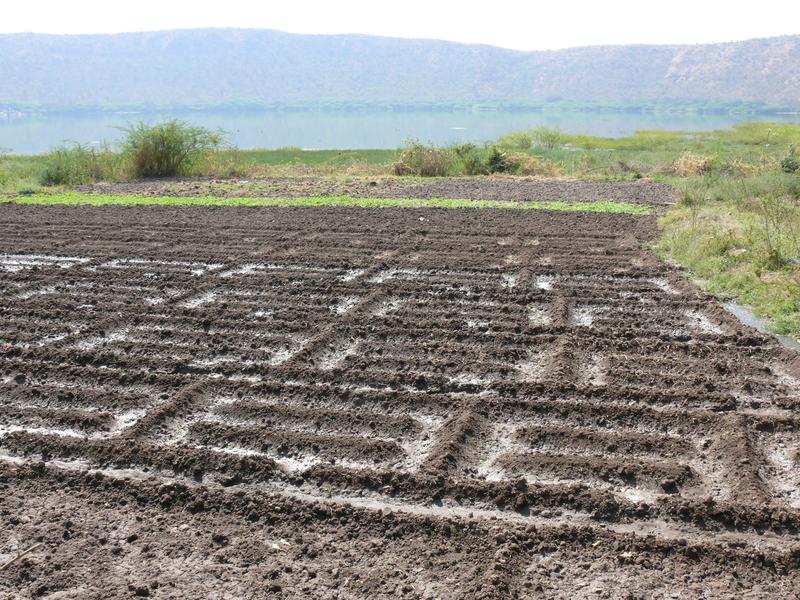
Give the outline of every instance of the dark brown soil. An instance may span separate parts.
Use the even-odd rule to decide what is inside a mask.
[[[800,583],[800,361],[769,338],[746,327],[645,249],[655,230],[652,216],[478,210],[123,207],[0,206],[0,598],[536,598],[796,598]]]
[[[349,195],[355,197],[400,198],[442,198],[523,201],[541,201],[564,200],[581,201],[610,200],[627,201],[655,205],[672,204],[675,200],[675,192],[671,187],[662,184],[631,182],[603,182],[560,180],[548,180],[514,177],[432,178],[422,179],[387,177],[365,178],[280,177],[276,178],[227,179],[181,179],[154,181],[143,181],[79,186],[79,190],[86,192],[164,196],[280,197],[288,198],[327,195]]]

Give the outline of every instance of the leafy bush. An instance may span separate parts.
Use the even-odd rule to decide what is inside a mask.
[[[435,177],[444,176],[448,173],[453,161],[451,153],[444,149],[435,146],[431,144],[425,145],[416,140],[407,140],[405,144],[405,148],[402,152],[398,161],[393,167],[394,174],[402,176],[407,175],[413,175],[425,177]]]
[[[132,176],[138,178],[161,177],[171,177],[188,173],[192,167],[196,165],[205,154],[218,150],[226,141],[225,134],[220,131],[214,131],[173,119],[153,126],[142,122],[123,128],[126,136],[121,145],[125,156],[129,162]]]
[[[97,149],[89,146],[76,143],[71,146],[62,146],[55,149],[45,157],[44,166],[39,178],[41,185],[75,185],[99,181],[107,178],[114,170],[117,161],[115,156],[106,148]]]
[[[781,160],[781,168],[784,173],[797,173],[800,169],[800,162],[797,158],[794,144],[790,144],[787,155]]]

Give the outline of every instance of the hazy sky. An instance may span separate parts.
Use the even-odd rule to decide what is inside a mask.
[[[466,42],[484,43],[527,50],[551,49],[583,45],[639,43],[705,43],[800,33],[800,3],[795,0],[761,0],[755,4],[698,0],[674,0],[652,3],[642,0],[582,0],[537,2],[533,0],[513,2],[482,0],[476,1],[402,0],[398,2],[342,0],[305,0],[275,1],[241,0],[209,1],[137,0],[133,2],[117,2],[110,0],[4,0],[0,6],[0,32],[103,33],[212,26],[266,28],[303,33],[364,33],[390,36],[435,38]]]

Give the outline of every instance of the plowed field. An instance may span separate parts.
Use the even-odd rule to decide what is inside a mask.
[[[536,211],[318,208],[43,207],[0,205],[0,590],[14,598],[272,598],[717,597],[794,598],[800,589],[800,365],[797,356],[739,322],[646,249],[655,232],[654,217]]]

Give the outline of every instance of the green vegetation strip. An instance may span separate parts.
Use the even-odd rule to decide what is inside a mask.
[[[800,226],[800,206],[792,199],[775,198],[761,201],[706,200],[700,205],[677,205],[661,218],[662,236],[654,248],[662,258],[675,261],[687,268],[701,287],[723,299],[734,299],[740,303],[751,306],[756,315],[771,319],[771,328],[778,333],[791,335],[800,339]]]
[[[399,207],[403,208],[490,209],[542,210],[603,213],[620,213],[636,215],[651,214],[652,208],[645,205],[607,200],[587,202],[567,201],[523,202],[435,198],[427,199],[403,198],[356,198],[348,196],[331,196],[290,198],[218,197],[214,196],[182,197],[127,195],[108,195],[69,193],[57,193],[9,197],[9,201],[20,204],[77,205],[128,205],[132,206],[155,205],[218,206],[286,206],[303,207],[336,206],[368,208],[378,208]]]

